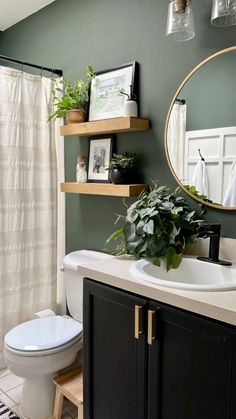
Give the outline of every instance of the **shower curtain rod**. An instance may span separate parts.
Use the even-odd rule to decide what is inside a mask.
[[[61,77],[63,75],[63,71],[59,69],[54,69],[43,66],[38,65],[26,62],[22,60],[18,60],[13,58],[1,55],[0,56],[0,60],[12,62],[19,64],[21,64],[21,69],[25,66],[40,69],[42,74],[43,71],[51,72],[52,74],[56,74]]]

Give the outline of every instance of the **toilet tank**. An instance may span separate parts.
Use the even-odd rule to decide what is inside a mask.
[[[79,250],[66,255],[63,260],[64,281],[65,287],[66,299],[69,312],[72,317],[77,320],[81,322],[83,321],[83,278],[77,271],[77,266],[85,264],[92,264],[97,261],[111,258],[112,256],[105,253],[89,250]]]

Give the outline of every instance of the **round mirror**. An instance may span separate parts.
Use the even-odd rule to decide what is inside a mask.
[[[220,209],[229,210],[236,209],[236,46],[221,51],[211,56],[198,65],[181,84],[172,102],[168,113],[165,130],[165,146],[166,154],[171,171],[179,184],[191,197],[207,205]]]

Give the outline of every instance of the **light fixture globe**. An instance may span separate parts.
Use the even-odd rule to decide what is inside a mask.
[[[166,31],[166,36],[171,39],[175,41],[186,41],[191,39],[195,36],[194,19],[191,4],[191,0],[170,0],[168,7],[168,11]]]
[[[213,26],[220,27],[232,26],[236,24],[236,0],[213,0],[212,9],[211,19],[211,23]]]

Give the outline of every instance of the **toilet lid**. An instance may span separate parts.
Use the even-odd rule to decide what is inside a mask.
[[[8,347],[21,351],[41,351],[59,347],[69,342],[82,333],[82,324],[71,318],[59,316],[50,316],[50,317],[35,319],[21,324],[15,327],[5,335],[5,342]]]

